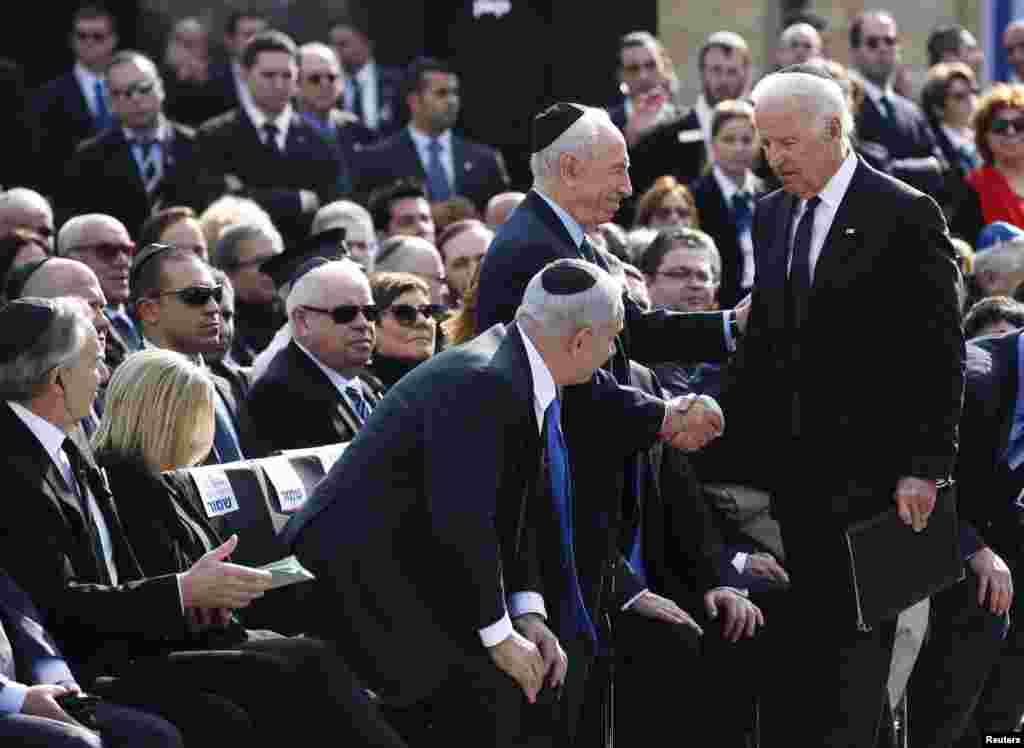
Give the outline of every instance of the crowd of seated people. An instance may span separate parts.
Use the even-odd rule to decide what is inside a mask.
[[[319,37],[294,41],[257,10],[232,12],[224,32],[225,59],[218,61],[205,20],[177,18],[159,58],[119,47],[115,14],[91,3],[74,13],[70,37],[76,65],[29,96],[25,124],[38,166],[31,179],[0,191],[0,424],[12,455],[1,477],[20,506],[0,523],[0,734],[45,745],[168,746],[295,740],[294,725],[281,718],[280,693],[308,713],[309,727],[352,745],[422,745],[423,717],[378,695],[319,633],[314,610],[294,610],[296,637],[246,626],[246,609],[271,589],[268,573],[230,561],[237,543],[163,473],[233,464],[355,440],[391,391],[442,354],[487,334],[498,293],[481,285],[491,248],[509,239],[503,229],[538,201],[560,202],[545,186],[599,184],[582,161],[553,176],[534,158],[535,185],[512,183],[501,150],[461,135],[459,72],[443,60],[419,57],[403,71],[375,61],[371,33],[357,18],[338,19]],[[987,732],[1019,729],[1024,715],[1024,644],[1012,582],[1023,560],[1012,532],[1024,479],[1017,456],[1024,422],[1017,378],[1024,292],[1024,21],[1010,22],[1002,39],[1016,82],[986,82],[976,43],[965,27],[938,27],[928,40],[931,63],[917,101],[893,90],[903,41],[893,12],[862,12],[850,24],[848,68],[824,56],[821,18],[797,18],[780,34],[777,65],[838,82],[855,121],[851,141],[860,161],[904,181],[938,202],[957,246],[967,377],[959,466],[966,581],[936,596],[901,722],[912,746],[963,746]],[[654,325],[631,340],[630,315],[686,312],[724,334],[724,353],[709,352],[706,336],[644,362],[611,359],[653,397],[727,400],[760,267],[754,237],[762,198],[782,183],[766,161],[751,99],[756,62],[744,38],[727,30],[710,35],[695,51],[699,97],[681,101],[678,68],[655,35],[636,31],[623,34],[616,52],[619,98],[601,104],[622,134],[630,163],[614,216],[604,214],[598,187],[580,204],[598,218],[581,226],[580,256],[610,270],[628,299],[625,339],[634,351],[665,339]],[[688,687],[720,668],[757,666],[763,648],[755,632],[694,635],[713,623],[704,603],[737,593],[770,615],[786,600],[787,562],[766,490],[743,432],[689,455],[663,443],[641,452],[619,488],[637,499],[614,508],[621,554],[644,571],[663,618],[685,613],[686,634],[646,628],[624,602],[614,611],[616,688],[587,691],[582,713],[595,719],[613,698],[619,742],[671,723],[673,697],[658,680],[678,667],[694,672]],[[728,702],[736,729],[723,732],[728,745],[756,740],[761,685],[741,674]],[[686,715],[719,716],[720,705],[686,694]],[[526,285],[534,259],[529,246],[512,273]],[[585,521],[576,542],[586,551],[601,543]],[[1001,507],[985,493],[988,479],[1011,498]],[[100,696],[85,712],[70,696]],[[595,484],[598,459],[576,484]],[[955,686],[940,675],[952,667],[964,676]]]

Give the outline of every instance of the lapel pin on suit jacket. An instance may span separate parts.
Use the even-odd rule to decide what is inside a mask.
[[[848,227],[843,229],[843,236],[850,239],[855,239],[859,237],[860,232],[856,228]]]
[[[464,164],[464,171],[468,172],[472,170],[473,166],[472,162],[468,161],[467,160]]]

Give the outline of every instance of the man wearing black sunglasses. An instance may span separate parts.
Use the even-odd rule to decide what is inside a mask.
[[[863,103],[856,117],[856,128],[859,140],[880,144],[887,152],[890,174],[935,197],[942,190],[944,169],[948,168],[931,128],[923,112],[916,104],[893,91],[892,78],[900,59],[901,47],[897,25],[891,14],[885,11],[867,11],[855,18],[850,29],[851,58],[853,71],[862,84],[865,94]]]
[[[132,300],[144,340],[144,347],[169,348],[202,364],[202,354],[218,351],[222,332],[220,304],[225,289],[215,282],[210,268],[189,249],[182,249],[153,243],[141,251],[133,264],[131,280]],[[209,371],[218,395],[215,401],[215,438],[208,462],[223,463],[244,459],[241,443],[238,416],[238,405],[229,382]]]
[[[358,265],[349,260],[327,262],[302,276],[295,284],[288,297],[287,308],[292,340],[274,356],[265,374],[256,381],[247,399],[244,417],[247,453],[253,456],[264,456],[278,450],[310,447],[352,440],[378,400],[362,374],[375,347],[375,322],[379,317],[379,309],[374,305],[368,280]]]

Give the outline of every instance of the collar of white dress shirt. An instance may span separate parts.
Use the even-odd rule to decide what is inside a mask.
[[[36,414],[21,404],[13,401],[7,401],[8,405],[19,419],[25,424],[44,448],[54,465],[60,467],[62,463],[60,457],[67,434],[65,431],[44,418]]]
[[[429,157],[429,146],[434,137],[417,129],[411,123],[408,127],[409,133],[417,149],[425,163]],[[452,142],[452,133],[450,129],[435,137],[442,145],[442,154],[451,154]]]
[[[162,146],[169,139],[170,129],[165,116],[160,113],[157,125],[152,131],[135,130],[125,127],[123,130],[125,137],[129,142],[133,142],[137,139],[151,139]]]
[[[73,69],[73,73],[80,84],[90,95],[93,93],[96,82],[103,80],[103,76],[96,74],[77,61]]]
[[[717,164],[712,167],[712,172],[727,205],[731,210],[733,195],[740,191],[740,190],[730,178],[726,176]],[[752,196],[754,195],[755,179],[754,174],[748,170],[745,176],[742,190]]]
[[[311,352],[293,337],[292,340],[299,349],[314,362],[319,369],[324,373],[342,396],[347,397],[344,389],[357,383],[358,377],[349,378],[345,377],[335,370],[326,366]]]
[[[539,196],[549,205],[559,218],[569,233],[572,240],[577,248],[581,246],[585,233],[583,229],[575,219],[552,199],[534,185],[533,190]]]
[[[283,150],[292,116],[293,109],[290,103],[274,118],[270,118],[256,106],[247,102],[244,105],[246,112],[260,136],[263,140],[263,128],[268,122],[276,125],[278,130],[277,139],[279,148]]]
[[[950,127],[942,123],[941,128],[954,147],[973,149],[976,147],[976,143],[973,130],[969,127],[964,130],[958,130]]]
[[[354,76],[358,81],[361,88],[372,84],[375,78],[376,72],[375,61],[371,59],[367,61],[361,69]]]
[[[825,187],[818,195],[825,208],[817,210],[814,217],[816,226],[830,225],[849,186],[858,165],[858,160],[852,147],[840,167],[827,183]],[[794,215],[791,227],[791,241],[801,218],[806,208],[807,201],[801,199]],[[826,215],[829,217],[826,223],[821,223]]]
[[[533,383],[534,404],[539,430],[543,429],[544,415],[550,403],[557,396],[557,388],[552,375],[546,364],[527,333],[523,328],[518,327],[527,356]]]
[[[866,95],[870,98],[877,108],[881,109],[881,100],[883,96],[894,99],[897,94],[889,81],[884,89],[866,78],[855,70],[851,69],[850,75],[855,77],[861,84]]]
[[[698,97],[694,109],[701,129],[704,135],[705,143],[709,145],[711,141],[711,128],[713,116],[713,109],[702,92]]]

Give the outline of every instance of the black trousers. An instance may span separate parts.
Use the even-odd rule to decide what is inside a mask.
[[[27,748],[182,748],[182,736],[171,724],[152,714],[106,702],[97,706],[96,717],[100,730],[100,735],[87,729],[51,719],[20,714],[0,715],[0,743]]]
[[[969,571],[965,580],[933,596],[930,603],[929,625],[926,638],[908,684],[908,732],[912,748],[943,748],[955,745],[966,735],[964,745],[981,745],[981,735],[971,723],[971,717],[983,688],[1003,645],[1005,617],[993,614],[977,604],[978,586],[977,577]],[[1017,677],[1018,689],[1024,686]],[[1015,698],[1023,698],[1018,691]]]
[[[252,638],[230,649],[174,652],[166,656],[142,659],[120,677],[119,688],[144,692],[149,684],[162,683],[164,693],[181,694],[200,689],[237,705],[246,713],[257,733],[256,742],[274,745],[286,745],[295,740],[298,731],[312,735],[325,735],[338,744],[398,748],[405,744],[369,701],[352,673],[331,644],[318,639],[302,637],[284,637],[268,632],[249,632]],[[187,730],[172,716],[168,716],[183,731]],[[233,737],[229,744],[243,744]]]

